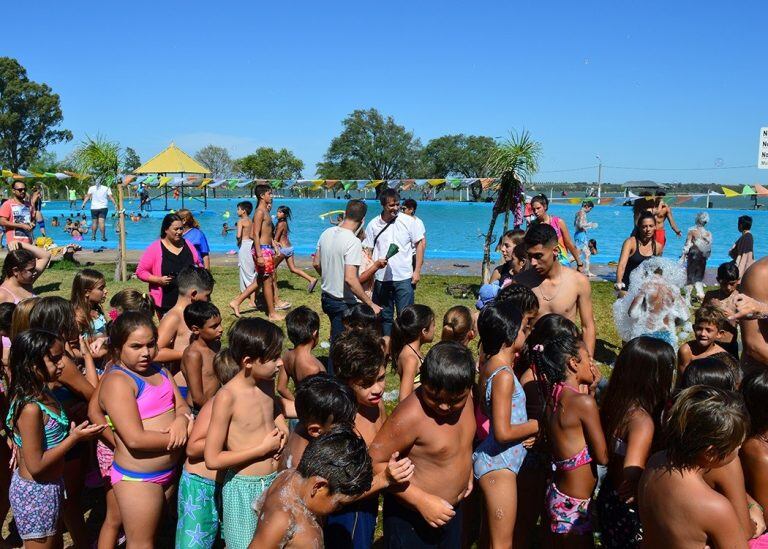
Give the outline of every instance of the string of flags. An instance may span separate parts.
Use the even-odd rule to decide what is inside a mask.
[[[63,180],[72,178],[83,179],[87,177],[83,175],[68,171],[60,172],[45,172],[41,173],[28,171],[23,169],[18,169],[16,174],[12,170],[0,169],[0,175],[4,178],[8,179],[21,180],[29,178],[34,179],[47,179],[54,178],[58,180]]]

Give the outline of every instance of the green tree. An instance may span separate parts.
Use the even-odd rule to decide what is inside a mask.
[[[233,168],[233,161],[227,149],[210,144],[204,147],[195,153],[194,158],[199,162],[211,170],[212,177],[217,178],[226,177],[232,174]]]
[[[523,191],[523,183],[538,171],[539,160],[542,152],[541,144],[533,139],[528,132],[524,131],[520,134],[511,134],[509,138],[495,147],[490,156],[486,169],[487,175],[501,178],[488,230],[485,240],[482,267],[482,278],[486,283],[490,278],[490,254],[493,232],[498,216],[505,212],[505,216],[521,202]]]
[[[127,147],[125,150],[123,157],[122,168],[125,173],[131,173],[139,167],[140,167],[142,163],[138,154],[133,148]]]
[[[268,147],[260,147],[253,153],[235,161],[235,170],[253,179],[296,179],[301,178],[301,173],[304,168],[304,163],[291,152],[285,148],[278,150]]]
[[[317,164],[318,175],[325,179],[393,179],[411,176],[411,172],[418,167],[421,144],[405,127],[397,124],[391,116],[385,117],[375,109],[356,110],[344,119],[342,133],[333,139],[324,157],[324,161]]]
[[[422,154],[424,163],[429,173],[428,177],[440,178],[448,176],[459,176],[467,178],[485,177],[485,170],[490,154],[496,147],[495,141],[491,137],[459,134],[442,136],[432,140],[425,146]]]
[[[14,171],[31,163],[43,149],[49,145],[73,139],[70,130],[57,129],[63,119],[59,98],[48,85],[35,82],[28,79],[26,69],[14,59],[0,56],[0,163]]]

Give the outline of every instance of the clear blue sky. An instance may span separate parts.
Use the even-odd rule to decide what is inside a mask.
[[[304,177],[310,177],[343,119],[353,109],[375,107],[415,133],[424,142],[448,132],[499,136],[525,128],[542,142],[544,153],[538,180],[595,180],[596,170],[552,172],[595,165],[598,152],[606,166],[696,168],[701,170],[661,171],[604,169],[603,180],[622,182],[629,179],[768,184],[768,170],[756,170],[759,127],[768,125],[765,31],[768,9],[766,0],[746,0],[730,4],[712,1],[453,2],[449,1],[323,2],[187,1],[75,2],[7,2],[2,12],[7,29],[0,55],[16,57],[27,69],[31,79],[48,83],[61,97],[65,123],[78,139],[99,133],[136,149],[144,161],[173,141],[191,153],[210,143],[227,147],[234,156],[245,155],[259,146],[287,147],[305,161]],[[71,143],[54,148],[61,157],[74,147]],[[742,165],[754,166],[746,169],[714,169]]]

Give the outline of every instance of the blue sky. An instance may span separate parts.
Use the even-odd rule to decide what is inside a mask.
[[[759,128],[767,125],[765,41],[766,0],[746,0],[730,4],[715,1],[445,2],[422,1],[354,2],[153,1],[63,3],[46,1],[6,3],[2,16],[18,34],[7,33],[0,54],[15,57],[27,68],[30,78],[47,83],[61,96],[65,125],[78,139],[99,133],[136,149],[144,161],[173,141],[191,153],[209,143],[227,147],[234,156],[243,156],[259,146],[287,147],[305,161],[304,177],[310,177],[348,112],[373,106],[414,132],[424,142],[448,132],[500,136],[527,128],[544,145],[539,180],[595,180],[596,169],[557,172],[594,165],[598,153],[606,166],[641,168],[699,168],[670,171],[604,168],[603,180],[621,182],[629,179],[768,184],[768,170],[756,170]],[[71,143],[54,148],[61,157],[74,147]],[[750,168],[714,169],[747,164]]]

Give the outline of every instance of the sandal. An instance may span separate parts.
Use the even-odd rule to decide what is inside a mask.
[[[308,284],[308,289],[307,287],[308,293],[313,293],[319,281],[320,280],[316,279],[314,281]]]

